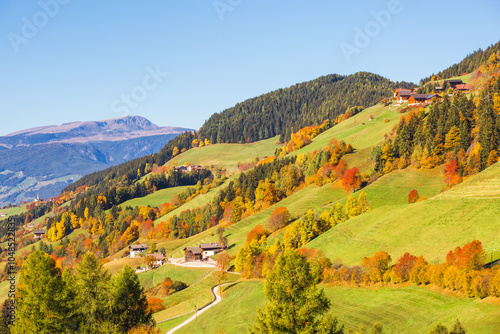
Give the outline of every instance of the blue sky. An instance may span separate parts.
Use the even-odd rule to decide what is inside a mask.
[[[349,74],[359,71],[370,71],[394,80],[418,81],[422,78],[456,63],[469,53],[497,42],[500,38],[500,2],[496,0],[462,1],[370,0],[332,1],[197,0],[193,1],[71,0],[51,0],[31,1],[1,0],[0,5],[0,135],[31,127],[77,121],[99,120],[120,117],[129,114],[141,115],[162,126],[179,126],[198,129],[209,116],[244,100],[280,88],[332,73]],[[359,30],[367,34],[364,39],[356,35]]]

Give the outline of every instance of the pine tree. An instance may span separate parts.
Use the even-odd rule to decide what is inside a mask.
[[[118,326],[121,331],[126,332],[132,328],[140,324],[151,325],[154,323],[151,315],[147,310],[148,305],[144,290],[140,283],[137,275],[134,270],[127,265],[112,280],[112,294],[113,298],[112,305],[112,314],[113,322]]]
[[[280,254],[273,269],[267,277],[265,288],[266,304],[263,310],[258,310],[257,320],[249,333],[343,333],[343,326],[337,327],[337,319],[324,314],[330,309],[330,302],[326,297],[324,291],[315,286],[316,278],[311,272],[309,264],[305,256],[294,250],[287,250]]]
[[[111,296],[109,283],[111,277],[96,257],[92,254],[86,253],[76,269],[75,281],[76,301],[76,311],[79,315],[80,319],[80,330],[86,333],[98,333],[102,327],[107,326],[111,312]]]
[[[27,259],[24,264],[21,271],[17,288],[17,305],[16,320],[14,325],[11,329],[13,334],[50,333],[64,333],[64,320],[67,302],[61,293],[64,289],[64,284],[60,269],[55,266],[55,261],[48,255],[36,249]]]

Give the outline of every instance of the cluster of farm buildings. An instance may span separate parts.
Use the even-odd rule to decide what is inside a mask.
[[[203,244],[200,244],[199,247],[188,247],[184,248],[185,256],[185,262],[198,261],[206,261],[210,257],[224,250],[224,246],[223,246],[218,243],[207,243]],[[136,244],[134,245],[130,245],[129,248],[130,257],[133,258],[140,254],[148,251],[149,247],[147,244]],[[147,256],[151,256],[151,255],[155,257],[159,265],[162,265],[165,259],[162,253],[154,253],[152,254],[147,254]]]
[[[178,166],[174,167],[176,171],[183,172],[200,171],[206,169],[199,165],[189,165],[187,166]]]
[[[400,104],[407,101],[409,106],[421,105],[425,105],[430,103],[434,98],[441,99],[443,97],[437,93],[444,93],[444,87],[435,87],[436,93],[424,94],[417,94],[417,89],[410,90],[404,89],[397,89],[393,92],[398,104]],[[459,79],[455,80],[450,80],[444,81],[456,92],[468,92],[470,87]]]

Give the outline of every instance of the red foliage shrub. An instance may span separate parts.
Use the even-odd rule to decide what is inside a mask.
[[[408,203],[411,204],[417,202],[420,197],[416,189],[413,190],[412,189],[408,195]]]
[[[396,276],[402,281],[408,281],[411,273],[415,264],[417,260],[417,257],[408,253],[405,253],[398,261],[395,265],[393,269]]]
[[[356,167],[347,170],[344,174],[342,178],[342,184],[347,193],[349,193],[350,189],[353,189],[354,191],[361,186],[361,177],[359,171]]]

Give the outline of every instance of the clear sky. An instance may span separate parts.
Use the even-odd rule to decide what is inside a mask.
[[[455,1],[377,0],[272,1],[256,0],[193,0],[189,1],[113,0],[44,0],[38,1],[0,0],[0,135],[31,127],[77,121],[99,120],[119,117],[131,114],[144,116],[160,126],[179,126],[198,129],[209,116],[248,98],[332,73],[349,74],[359,71],[370,71],[394,80],[417,81],[454,63],[478,48],[484,49],[500,40],[500,0]]]

